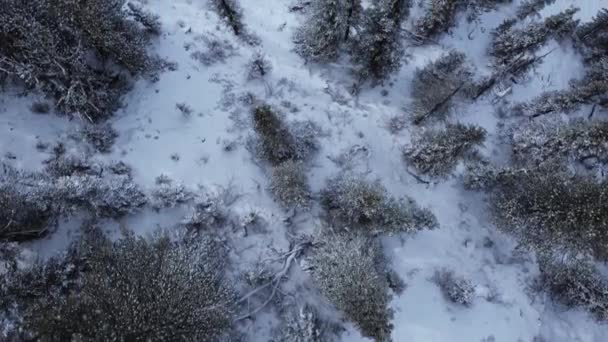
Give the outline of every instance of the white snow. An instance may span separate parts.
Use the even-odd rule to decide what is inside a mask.
[[[335,157],[356,145],[365,148],[353,161],[352,168],[380,180],[394,196],[411,196],[421,205],[430,207],[439,220],[441,228],[405,237],[386,237],[383,244],[394,268],[408,284],[404,294],[394,297],[392,306],[395,310],[393,340],[422,342],[531,341],[538,335],[552,342],[596,342],[608,340],[608,327],[594,322],[585,312],[566,311],[527,289],[538,270],[532,255],[514,253],[515,242],[497,232],[484,211],[483,199],[462,189],[457,178],[431,185],[421,184],[406,172],[400,150],[420,128],[407,126],[400,134],[391,135],[385,126],[392,116],[408,114],[411,101],[408,94],[414,70],[453,48],[465,52],[479,75],[487,75],[489,60],[486,54],[491,29],[513,13],[518,1],[482,15],[478,23],[467,23],[463,16],[452,33],[441,38],[438,45],[407,48],[411,58],[386,87],[365,88],[357,99],[350,95],[347,59],[329,66],[307,65],[292,51],[291,36],[304,18],[301,14],[288,12],[290,1],[270,0],[241,0],[247,28],[261,39],[261,46],[252,47],[234,38],[203,0],[150,0],[147,7],[161,16],[164,31],[155,48],[159,55],[179,64],[177,71],[163,73],[157,83],[139,81],[124,101],[127,105],[110,120],[120,135],[111,154],[98,157],[109,160],[122,160],[133,167],[136,182],[147,188],[153,187],[156,176],[164,174],[194,190],[199,184],[211,189],[232,185],[243,195],[232,208],[236,212],[259,211],[269,224],[266,235],[254,234],[236,240],[244,250],[251,247],[238,261],[246,263],[267,254],[269,246],[286,249],[286,229],[282,220],[286,215],[267,192],[267,170],[256,163],[246,144],[252,131],[248,122],[249,108],[238,101],[247,92],[278,107],[286,100],[298,108],[298,112],[283,111],[288,121],[312,120],[329,132],[320,138],[322,147],[307,175],[314,191],[321,190],[326,179],[340,170],[328,157]],[[64,117],[31,114],[28,105],[33,98],[8,93],[0,97],[0,153],[13,152],[18,158],[9,162],[18,167],[30,170],[38,169],[48,154],[35,150],[37,140],[53,143],[79,124]],[[514,103],[532,98],[544,91],[566,87],[570,79],[581,77],[583,69],[581,58],[571,46],[550,42],[541,52],[556,49],[524,84],[516,85],[504,101]],[[497,106],[489,96],[473,104],[457,104],[450,120],[476,123],[491,133],[483,152],[491,156],[501,149],[496,144]],[[429,281],[435,270],[448,267],[476,283],[476,300],[470,309],[447,302],[436,285]],[[189,53],[205,47],[195,37],[212,33],[236,46],[238,54],[208,68],[191,58]],[[175,223],[184,215],[176,209],[158,212],[146,211],[122,222],[142,235]],[[78,224],[62,223],[56,234],[30,246],[44,257],[61,250]],[[546,16],[573,5],[582,7],[576,17],[587,21],[601,8],[608,5],[608,0],[560,0],[540,15]],[[262,51],[273,64],[272,74],[264,81],[246,81],[245,65],[255,51]],[[251,333],[250,341],[267,341],[274,317],[270,315],[242,329]],[[299,220],[295,230],[312,233],[318,221],[315,210]],[[363,340],[351,325],[342,341]],[[193,109],[191,117],[184,117],[175,106],[183,102]],[[237,143],[237,148],[229,152],[223,150],[224,141]],[[249,125],[242,127],[235,124],[234,117]],[[484,247],[487,238],[493,242],[493,247]],[[387,90],[389,95],[381,96],[381,89]],[[170,159],[176,152],[178,161]]]

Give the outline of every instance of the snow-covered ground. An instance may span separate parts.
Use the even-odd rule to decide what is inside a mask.
[[[528,289],[538,270],[532,255],[515,252],[512,239],[497,232],[484,211],[483,199],[478,195],[464,191],[457,176],[435,184],[423,184],[407,173],[400,151],[419,127],[406,126],[399,134],[389,134],[387,123],[394,116],[408,114],[411,101],[408,94],[414,70],[453,48],[465,53],[479,76],[490,73],[486,52],[490,31],[513,13],[518,1],[482,15],[477,23],[468,23],[462,16],[452,33],[442,37],[437,45],[407,48],[409,59],[386,86],[364,88],[356,99],[350,93],[349,65],[346,60],[328,66],[308,65],[293,51],[292,34],[304,19],[302,14],[289,12],[289,0],[241,0],[246,26],[262,40],[259,46],[248,45],[233,36],[203,0],[150,0],[147,7],[161,16],[164,31],[155,48],[159,55],[178,64],[178,70],[162,73],[158,82],[139,81],[124,101],[126,105],[110,121],[119,134],[112,154],[95,156],[101,160],[121,160],[133,167],[135,181],[148,189],[153,188],[156,177],[163,174],[191,188],[202,185],[210,189],[232,186],[243,196],[233,205],[234,212],[258,211],[268,222],[267,232],[234,238],[246,252],[240,256],[242,262],[264,255],[269,247],[286,248],[285,212],[276,204],[268,192],[268,171],[258,164],[246,145],[253,132],[249,120],[249,108],[239,100],[248,92],[282,110],[289,122],[311,120],[327,131],[320,138],[321,148],[307,173],[313,190],[318,191],[340,168],[330,160],[347,151],[357,149],[350,167],[380,180],[394,196],[411,196],[421,205],[430,208],[439,220],[440,228],[404,237],[384,237],[383,245],[393,267],[407,284],[406,290],[391,303],[395,311],[393,340],[422,342],[523,341],[574,341],[595,342],[608,341],[608,326],[594,322],[585,312],[573,310],[566,311]],[[475,123],[485,128],[490,134],[483,152],[496,160],[501,158],[496,131],[499,120],[496,110],[502,101],[514,103],[529,99],[547,90],[564,88],[570,79],[582,77],[582,59],[571,46],[551,42],[542,49],[554,51],[526,82],[515,85],[510,94],[496,102],[493,96],[482,98],[474,104],[462,103],[456,105],[450,120]],[[52,143],[65,136],[78,125],[64,117],[32,114],[27,106],[33,98],[4,93],[0,98],[0,158],[9,152],[17,157],[6,162],[27,170],[40,169],[47,154],[36,149],[37,141]],[[444,299],[438,287],[430,280],[435,271],[443,268],[451,269],[475,282],[475,301],[471,307],[452,305]],[[210,35],[229,41],[236,49],[234,55],[212,66],[206,66],[189,56],[193,51],[205,49],[200,37]],[[126,218],[127,225],[142,234],[177,221],[182,213],[174,211],[146,212]],[[47,256],[64,248],[77,224],[66,222],[52,235],[29,246],[35,253]],[[560,0],[540,13],[544,17],[572,5],[582,7],[576,17],[587,22],[600,8],[608,6],[608,0]],[[264,81],[247,81],[246,63],[255,52],[262,52],[272,63],[273,71]],[[242,329],[249,332],[251,341],[268,341],[269,326],[261,319]],[[318,225],[318,213],[314,210],[298,219],[295,229],[312,234]],[[363,340],[353,328],[343,335],[343,341]],[[175,106],[183,102],[193,109],[192,115],[185,117]],[[422,13],[416,4],[409,25]],[[225,145],[235,143],[235,149],[226,152]]]

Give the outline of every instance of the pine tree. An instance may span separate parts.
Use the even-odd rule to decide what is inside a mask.
[[[352,62],[356,66],[359,81],[370,79],[375,82],[382,81],[389,77],[391,73],[397,71],[401,64],[401,59],[403,52],[403,47],[401,41],[401,24],[405,18],[409,15],[411,4],[411,0],[380,0],[372,7],[367,10],[364,16],[365,18],[359,35],[357,41],[353,44],[352,53]]]
[[[555,3],[556,0],[524,0],[517,9],[516,16],[521,20],[522,20],[532,15],[536,14],[548,5]]]
[[[606,56],[608,53],[608,9],[605,8],[600,10],[591,22],[583,24],[577,30],[576,35],[579,40],[587,51],[585,52],[590,58],[602,56]]]

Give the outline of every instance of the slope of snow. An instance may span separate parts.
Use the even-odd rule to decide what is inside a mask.
[[[349,66],[347,59],[329,66],[307,65],[292,51],[291,36],[305,17],[288,11],[289,0],[240,0],[248,30],[260,37],[260,46],[249,46],[231,35],[204,0],[150,1],[147,7],[161,15],[164,32],[157,45],[158,54],[178,64],[178,70],[163,73],[157,83],[139,82],[125,100],[126,105],[110,121],[119,134],[113,153],[98,158],[124,161],[133,167],[136,182],[147,188],[153,187],[155,178],[163,174],[192,188],[201,185],[209,189],[232,186],[243,196],[232,206],[236,213],[259,212],[268,223],[266,233],[232,238],[245,253],[235,257],[240,263],[251,263],[267,254],[269,246],[285,250],[288,230],[282,220],[287,216],[268,194],[268,170],[257,163],[247,147],[248,138],[253,134],[249,120],[249,108],[239,100],[247,93],[282,108],[288,121],[312,120],[327,132],[320,139],[322,147],[307,174],[313,190],[318,191],[340,169],[330,159],[348,151],[357,151],[348,167],[380,180],[394,196],[410,196],[433,211],[439,220],[441,228],[405,237],[387,237],[382,242],[393,267],[407,283],[406,291],[393,299],[392,306],[395,311],[393,340],[422,342],[533,341],[539,335],[552,342],[573,341],[596,342],[608,340],[608,327],[595,323],[583,312],[565,311],[528,291],[530,281],[538,271],[534,259],[528,254],[514,252],[515,242],[495,230],[484,211],[483,199],[462,189],[457,177],[437,184],[423,184],[405,172],[406,166],[401,157],[401,149],[420,128],[407,126],[400,134],[391,135],[385,127],[390,118],[408,113],[411,102],[409,95],[413,72],[452,48],[465,52],[480,76],[490,72],[487,54],[490,30],[512,14],[519,1],[482,15],[477,23],[469,23],[462,17],[451,35],[444,35],[435,46],[407,48],[411,57],[389,84],[371,89],[367,88],[356,98],[350,94]],[[36,140],[55,141],[72,129],[75,123],[60,117],[31,115],[27,105],[32,99],[6,95],[0,103],[1,153],[12,152],[18,157],[10,163],[25,169],[38,169],[47,154],[35,150]],[[543,51],[555,50],[524,84],[516,85],[503,102],[514,103],[529,99],[546,90],[565,88],[570,79],[580,77],[583,69],[581,58],[571,47],[552,42]],[[496,145],[497,105],[490,95],[473,104],[461,103],[456,105],[450,120],[477,123],[491,134],[483,152],[497,159],[502,158]],[[469,308],[450,304],[443,297],[438,287],[430,281],[435,271],[446,267],[472,280],[476,284],[475,303]],[[205,49],[200,35],[213,35],[226,40],[236,47],[235,55],[215,65],[205,66],[189,56],[193,51]],[[184,212],[174,211],[145,212],[126,219],[124,223],[143,235],[178,222]],[[588,21],[608,0],[560,0],[541,14],[545,17],[571,5],[582,7],[577,17]],[[31,246],[45,256],[61,250],[78,225],[66,222],[55,235]],[[273,63],[273,71],[265,81],[246,81],[246,63],[258,50]],[[268,341],[274,317],[269,314],[244,327],[251,341]],[[294,229],[312,234],[318,221],[313,210],[311,214],[303,214]],[[352,327],[343,336],[343,341],[363,340]],[[185,103],[194,110],[187,118],[176,107],[177,103]],[[223,146],[233,142],[237,148],[227,152]]]

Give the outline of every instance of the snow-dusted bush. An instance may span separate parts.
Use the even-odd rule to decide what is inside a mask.
[[[181,183],[174,184],[174,182],[166,176],[162,175],[156,178],[156,186],[152,191],[150,196],[151,198],[152,205],[155,209],[172,208],[180,204],[186,203],[190,201],[194,198],[194,194],[190,191]]]
[[[267,75],[271,73],[273,69],[272,63],[270,61],[264,54],[260,52],[256,52],[249,61],[247,65],[247,79],[250,80],[261,79],[265,79]]]
[[[435,177],[442,177],[448,175],[455,168],[459,161],[468,157],[476,153],[476,147],[483,144],[485,140],[486,134],[484,129],[476,126],[460,124],[448,124],[444,130],[429,130],[420,135],[408,146],[404,149],[403,153],[405,158],[418,172]]]
[[[257,148],[259,156],[273,165],[278,165],[285,161],[294,159],[296,154],[296,145],[295,140],[288,128],[279,115],[268,105],[260,105],[253,110],[253,119],[254,127],[259,139],[259,143]]]
[[[304,167],[301,162],[289,160],[273,167],[270,185],[270,189],[275,198],[283,206],[287,208],[307,208],[310,203],[311,193],[308,185]]]
[[[564,168],[568,167],[573,161],[587,169],[594,169],[608,163],[608,121],[576,121],[570,124],[558,123],[553,120],[542,120],[538,119],[523,127],[519,127],[511,133],[513,158],[516,165],[529,168],[557,165]]]
[[[133,182],[129,177],[121,176],[100,177],[87,175],[79,176],[61,177],[54,181],[53,185],[58,197],[67,205],[88,210],[92,214],[98,217],[117,218],[133,212],[142,207],[147,203],[147,197],[140,187]]]
[[[415,124],[419,124],[433,117],[439,119],[443,118],[448,114],[452,100],[459,92],[469,86],[472,79],[472,73],[466,62],[466,57],[464,53],[453,50],[449,53],[442,56],[435,61],[430,63],[423,68],[416,70],[413,81],[412,88],[412,96],[414,100],[414,106],[412,116]]]
[[[215,11],[216,11],[218,15],[230,28],[233,32],[235,36],[241,36],[245,34],[245,27],[243,21],[243,16],[241,7],[237,0],[212,0],[211,2]]]
[[[89,123],[82,126],[81,133],[85,141],[86,141],[95,147],[99,152],[104,153],[109,153],[118,135],[111,125],[107,123],[96,124]]]
[[[435,216],[427,209],[420,208],[412,199],[408,198],[397,199],[390,196],[385,188],[377,181],[373,182],[360,175],[341,174],[327,182],[327,186],[321,193],[321,204],[327,212],[329,220],[334,224],[347,228],[355,228],[359,230],[373,233],[380,232],[389,232],[394,233],[436,228],[437,224]]]
[[[589,254],[601,260],[608,260],[608,200],[608,185],[606,181],[600,182],[581,176],[572,176],[557,172],[553,169],[535,169],[509,170],[494,173],[490,198],[491,210],[498,228],[506,232],[514,234],[523,245],[541,252],[549,251],[565,253],[570,252]]]
[[[608,46],[607,42],[608,38],[608,9],[602,8],[594,18],[592,21],[580,25],[576,32],[576,37],[584,48],[587,56],[591,58],[605,56],[608,52]]]
[[[128,233],[114,243],[97,231],[89,234],[78,245],[76,253],[58,263],[44,264],[31,270],[25,270],[9,288],[8,298],[13,299],[23,313],[22,327],[25,336],[50,341],[68,341],[76,339],[86,341],[114,341],[133,340],[168,341],[183,340],[212,341],[228,330],[232,324],[233,314],[234,293],[222,276],[226,260],[220,247],[209,239],[187,243],[173,242],[167,235],[159,235],[148,241]]]
[[[205,193],[196,197],[190,212],[183,222],[188,229],[197,231],[219,226],[225,223],[229,217],[229,207],[238,200],[239,196],[233,186],[217,188],[215,192],[200,188]]]
[[[556,0],[525,0],[518,6],[516,14],[518,19],[522,20],[530,16],[535,15],[539,15],[539,12],[548,5],[554,4]]]
[[[356,68],[359,81],[370,80],[377,82],[385,80],[400,68],[403,55],[403,49],[401,33],[401,24],[409,15],[412,0],[381,0],[376,2],[362,14],[362,24],[357,37],[352,45],[351,58]]]
[[[348,39],[351,28],[356,22],[362,9],[360,0],[320,0],[312,3],[312,10],[306,22],[296,33],[294,37],[294,42],[296,45],[296,50],[306,61],[323,62],[327,62],[335,60],[338,56],[342,45]]]
[[[468,307],[473,304],[475,293],[475,288],[472,282],[461,276],[456,276],[452,270],[443,269],[435,272],[432,280],[441,290],[446,299],[453,303],[460,304]]]
[[[290,130],[295,140],[295,159],[304,161],[308,160],[321,148],[318,137],[324,134],[326,134],[320,126],[314,122],[309,120],[304,121],[299,121],[295,122],[290,125]]]
[[[524,27],[518,28],[516,25],[517,21],[513,19],[507,19],[492,32],[493,39],[490,50],[490,54],[495,60],[496,66],[509,66],[523,56],[536,52],[551,38],[562,38],[571,36],[577,26],[578,21],[574,19],[574,14],[579,10],[575,8],[570,8],[558,14],[548,17],[543,22],[534,22]]]
[[[378,240],[356,234],[336,234],[323,237],[324,243],[320,245],[311,258],[312,275],[324,296],[341,312],[358,327],[362,335],[373,339],[378,342],[386,342],[391,341],[390,335],[393,327],[391,321],[393,313],[389,306],[390,302],[389,285],[383,267],[384,261]]]
[[[4,183],[5,179],[1,179],[0,186],[0,241],[20,241],[34,239],[38,238],[46,234],[56,218],[58,214],[58,209],[51,193],[44,188],[35,188],[37,187],[26,188],[14,183]]]
[[[318,311],[309,305],[303,305],[284,313],[284,323],[278,333],[279,336],[277,341],[292,342],[337,342],[339,339],[327,331],[328,322],[324,322],[323,318],[319,317]]]
[[[541,285],[551,296],[555,301],[569,308],[582,308],[593,314],[595,318],[601,321],[608,321],[608,279],[601,275],[598,271],[591,263],[583,261],[568,261],[564,262],[546,261],[541,264]]]
[[[557,113],[561,112],[568,113],[578,110],[581,105],[588,104],[600,105],[605,108],[608,107],[608,98],[605,93],[608,93],[608,57],[603,57],[592,61],[587,67],[585,76],[580,80],[572,81],[568,89],[548,92],[542,94],[529,102],[515,106],[514,110],[517,114],[535,117],[551,113]]]
[[[192,52],[190,56],[195,60],[206,66],[210,66],[219,63],[225,62],[227,58],[236,55],[236,49],[230,41],[212,36],[203,35],[194,39],[201,40],[205,46],[205,50]]]
[[[91,120],[97,120],[109,116],[119,105],[120,97],[127,89],[127,78],[123,70],[133,74],[141,73],[159,65],[158,61],[149,57],[146,51],[149,39],[148,29],[143,25],[149,25],[149,21],[139,12],[123,9],[124,0],[94,1],[75,2],[71,0],[27,0],[3,0],[0,16],[0,80],[7,79],[39,91],[55,101],[55,105],[61,112],[80,115]]]

